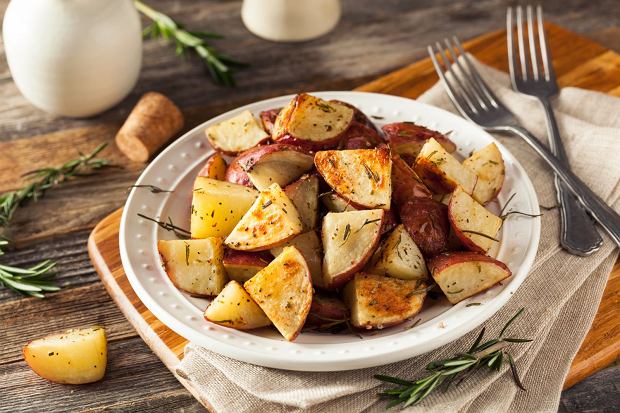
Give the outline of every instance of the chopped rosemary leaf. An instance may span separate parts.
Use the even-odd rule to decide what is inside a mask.
[[[147,188],[151,191],[150,192],[155,194],[162,193],[170,193],[174,191],[170,190],[165,190],[156,186],[147,184],[143,184],[141,185],[132,185],[129,187],[129,191],[132,188]]]
[[[136,214],[142,218],[151,221],[155,223],[163,229],[169,231],[171,231],[180,238],[188,238],[191,236],[191,232],[178,226],[174,225],[170,217],[168,217],[168,222],[163,221],[153,218],[152,218],[140,213]]]

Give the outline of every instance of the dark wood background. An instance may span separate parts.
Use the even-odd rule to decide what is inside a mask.
[[[42,166],[59,163],[76,155],[77,150],[88,151],[98,142],[112,142],[115,132],[142,93],[152,90],[162,92],[175,101],[185,112],[188,129],[214,115],[244,103],[301,90],[350,89],[397,68],[424,57],[426,45],[448,34],[456,34],[463,40],[504,26],[505,7],[517,2],[497,0],[468,1],[464,0],[345,0],[342,20],[334,31],[321,39],[299,44],[275,44],[253,37],[240,21],[240,1],[225,0],[195,1],[148,0],[150,4],[184,22],[191,28],[218,31],[227,37],[216,42],[222,50],[252,65],[237,74],[238,88],[226,89],[212,85],[199,61],[177,59],[170,48],[157,41],[145,41],[141,76],[135,89],[121,104],[100,116],[84,120],[56,118],[33,107],[23,98],[12,81],[4,56],[0,60],[0,192],[21,186],[20,173]],[[64,289],[45,300],[23,298],[0,288],[0,411],[13,412],[51,411],[200,411],[204,410],[168,371],[136,334],[106,293],[88,259],[86,243],[89,232],[97,221],[123,204],[127,188],[137,177],[144,165],[127,162],[112,145],[103,154],[124,167],[72,182],[48,193],[44,199],[17,212],[10,234],[19,247],[2,258],[2,263],[28,265],[47,258],[58,261],[58,280]],[[66,386],[50,384],[30,371],[22,360],[21,347],[28,340],[62,329],[92,324],[104,324],[109,338],[109,370],[103,382],[82,386]],[[586,35],[620,52],[620,5],[617,0],[551,0],[541,2],[549,20]],[[564,392],[560,408],[561,412],[583,412],[620,411],[620,367],[616,364]],[[9,1],[0,0],[0,10],[4,11]]]

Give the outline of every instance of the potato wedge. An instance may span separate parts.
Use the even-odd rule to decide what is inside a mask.
[[[72,329],[29,342],[23,348],[24,359],[31,369],[41,377],[56,383],[71,384],[82,384],[96,382],[104,377],[107,363],[107,344],[105,330],[101,327],[96,326],[91,328]]]
[[[335,192],[327,192],[320,195],[321,202],[329,212],[338,212],[355,211],[359,209],[351,204],[350,202],[343,198]]]
[[[383,275],[403,279],[426,279],[428,276],[428,271],[424,259],[420,250],[407,232],[402,224],[395,228],[381,246],[378,258],[367,272],[374,274]]]
[[[367,208],[373,208],[390,209],[392,189],[391,184],[391,176],[392,162],[388,148],[335,151],[322,151],[315,154],[314,162],[317,169],[329,186],[340,195],[354,204]]]
[[[494,199],[500,191],[504,182],[505,172],[505,165],[500,151],[495,143],[492,143],[475,152],[468,158],[463,161],[463,165],[473,171],[478,177],[472,196],[481,204],[485,204]]]
[[[262,192],[247,212],[236,225],[224,242],[229,248],[246,251],[259,251],[268,250],[284,243],[302,232],[303,228],[300,215],[293,204],[276,182]]]
[[[334,213],[329,213],[323,218],[322,233],[322,242],[324,250],[323,269],[324,285],[328,288],[338,288],[351,279],[355,273],[362,269],[371,258],[378,245],[380,239],[382,223],[385,213],[380,209]]]
[[[331,326],[337,325],[346,321],[350,318],[348,309],[342,300],[336,296],[322,292],[321,293],[315,292],[307,319],[305,325],[307,327],[316,327],[319,329],[328,328]]]
[[[425,186],[412,168],[408,166],[406,162],[396,153],[392,153],[392,199],[394,204],[398,205],[402,205],[414,198],[430,198],[432,194],[429,189]]]
[[[272,184],[277,183],[282,187],[292,182],[297,179],[303,174],[312,168],[313,164],[313,157],[308,154],[297,147],[291,145],[277,144],[254,147],[253,148],[240,154],[235,161],[246,172],[249,179],[256,188],[260,190],[264,190]]]
[[[322,273],[322,250],[320,241],[317,234],[314,230],[310,230],[295,237],[281,246],[273,248],[270,251],[275,257],[281,254],[285,247],[290,246],[296,247],[303,256],[307,264],[311,275],[313,286],[324,288],[324,283]]]
[[[285,339],[292,341],[298,336],[304,324],[310,309],[313,295],[313,291],[309,269],[301,253],[294,247],[287,247],[269,265],[244,284],[245,289],[265,313]]]
[[[359,273],[344,287],[344,299],[350,311],[352,325],[358,328],[369,329],[381,329],[399,324],[414,316],[421,310],[427,289],[427,284],[417,280],[405,280],[373,274]]]
[[[209,321],[220,325],[240,330],[248,330],[267,326],[272,323],[262,310],[245,290],[241,284],[234,280],[231,280],[214,300],[209,304],[204,313],[204,318]]]
[[[451,193],[457,186],[461,186],[469,195],[473,192],[477,178],[474,172],[464,166],[441,146],[433,137],[425,143],[415,161],[414,170],[426,185],[435,193]]]
[[[450,225],[447,212],[447,207],[431,198],[414,198],[398,208],[398,214],[405,228],[412,239],[426,257],[430,257],[444,251],[447,247],[450,229]]]
[[[242,283],[253,277],[256,273],[269,264],[273,258],[270,253],[260,252],[239,251],[230,249],[226,249],[224,253],[223,264],[227,274],[230,279]]]
[[[232,155],[242,152],[268,140],[270,136],[259,124],[250,111],[246,110],[231,118],[218,123],[207,128],[205,132],[208,140],[216,150]]]
[[[455,234],[461,241],[465,247],[472,251],[486,253],[496,241],[497,234],[502,225],[502,219],[490,212],[459,187],[452,194],[448,207],[448,214],[450,222]]]
[[[452,304],[457,303],[489,288],[501,281],[511,276],[511,271],[504,263],[480,253],[470,252],[448,252],[436,256],[427,263],[432,276]]]
[[[259,116],[260,118],[263,129],[269,134],[271,135],[273,131],[273,127],[276,119],[278,115],[282,108],[276,108],[274,109],[266,110],[261,112]]]
[[[220,153],[215,152],[208,158],[203,167],[199,172],[197,176],[205,177],[209,178],[223,181],[225,178],[227,166],[226,162]]]
[[[376,129],[369,127],[357,121],[353,121],[351,125],[344,134],[344,135],[339,144],[339,149],[371,149],[375,148],[384,142],[382,138],[376,130]]]
[[[236,184],[244,186],[251,188],[255,188],[249,177],[247,173],[240,162],[242,159],[243,152],[242,154],[236,157],[231,161],[226,170],[225,177],[225,181]]]
[[[304,231],[312,230],[316,228],[318,215],[318,203],[319,181],[317,175],[304,175],[299,179],[284,188],[284,191],[295,206],[300,215]]]
[[[203,238],[215,236],[226,237],[254,202],[258,195],[258,191],[247,187],[204,177],[197,177],[194,184],[190,220],[191,238]]]
[[[351,108],[354,112],[353,120],[377,132],[378,130],[374,123],[369,119],[367,115],[355,106],[347,102],[342,101],[338,100],[329,100],[330,103],[340,104]]]
[[[439,142],[448,153],[452,153],[456,151],[456,145],[448,138],[443,134],[412,122],[398,122],[382,126],[382,129],[387,139],[394,151],[404,159],[410,162],[416,158],[426,141],[432,138]]]
[[[282,109],[278,115],[275,122],[272,135],[276,142],[298,145],[310,150],[316,150],[336,147],[353,120],[354,116],[354,110],[345,105],[335,102],[328,102],[305,93],[301,93],[294,97],[289,104]]]
[[[220,293],[228,280],[222,261],[224,250],[221,237],[210,237],[203,239],[181,240],[158,240],[158,249],[164,268],[172,283],[178,288],[194,296],[214,296]]]

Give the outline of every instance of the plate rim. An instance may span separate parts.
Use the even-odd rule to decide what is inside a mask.
[[[137,193],[135,187],[130,193],[123,209],[119,233],[119,247],[123,268],[133,290],[141,301],[153,315],[169,328],[181,336],[210,350],[231,358],[257,365],[295,371],[342,371],[383,365],[413,357],[436,349],[461,337],[485,322],[509,301],[510,297],[520,286],[531,270],[539,245],[541,230],[541,219],[531,220],[532,237],[525,252],[525,257],[519,264],[518,273],[512,276],[520,275],[518,284],[511,283],[512,288],[505,288],[492,300],[484,305],[484,309],[478,312],[477,318],[471,318],[457,327],[452,327],[438,338],[415,351],[404,354],[402,350],[377,354],[364,354],[358,357],[344,356],[336,362],[332,359],[325,361],[307,360],[297,357],[293,360],[283,360],[281,354],[229,346],[205,334],[197,333],[179,320],[156,301],[142,285],[128,255],[126,231],[130,205]],[[158,168],[157,161],[176,149],[180,144],[206,128],[206,123],[211,123],[230,116],[231,112],[238,112],[255,107],[292,98],[296,94],[290,94],[253,102],[230,110],[206,120],[179,137],[158,155],[142,172],[135,183],[139,183],[153,169]],[[429,110],[442,112],[442,116],[464,120],[457,115],[444,109],[404,97],[377,93],[352,91],[320,91],[307,93],[324,97],[332,95],[363,96],[381,99],[395,99],[408,103],[412,102]],[[532,213],[539,213],[537,196],[532,182],[523,166],[501,142],[478,126],[468,122],[472,127],[488,137],[499,146],[501,151],[509,154],[516,169],[523,175],[520,181],[526,186],[528,199],[534,202]],[[351,345],[351,343],[334,343],[333,346]],[[292,348],[301,344],[288,343]],[[316,351],[316,357],[322,356],[320,351]],[[313,346],[306,344],[302,346]]]

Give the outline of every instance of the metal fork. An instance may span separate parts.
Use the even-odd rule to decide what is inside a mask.
[[[566,167],[570,167],[549,98],[556,96],[559,90],[551,60],[550,53],[547,48],[541,6],[537,6],[536,14],[538,41],[536,40],[533,10],[531,6],[527,6],[526,10],[527,20],[527,37],[523,21],[523,8],[519,5],[516,10],[517,39],[518,53],[515,53],[513,36],[514,30],[513,9],[509,7],[507,11],[507,41],[511,82],[514,90],[538,98],[546,113],[548,134],[551,151]],[[560,243],[564,249],[573,254],[585,256],[589,255],[600,248],[603,241],[593,222],[582,206],[556,175],[555,183],[560,212]],[[528,64],[526,41],[526,36],[529,41],[529,56],[532,63]],[[537,63],[540,56],[542,67]]]
[[[607,205],[578,178],[575,174],[553,155],[541,141],[520,125],[515,117],[494,94],[480,76],[457,38],[453,37],[452,41],[444,39],[445,46],[448,50],[444,52],[444,47],[438,42],[434,46],[428,46],[428,51],[438,75],[442,81],[451,100],[459,112],[466,118],[492,132],[509,133],[516,134],[532,147],[536,152],[551,168],[583,205],[586,209],[605,230],[618,246],[620,246],[620,215]],[[447,54],[451,55],[454,64],[448,59]]]

